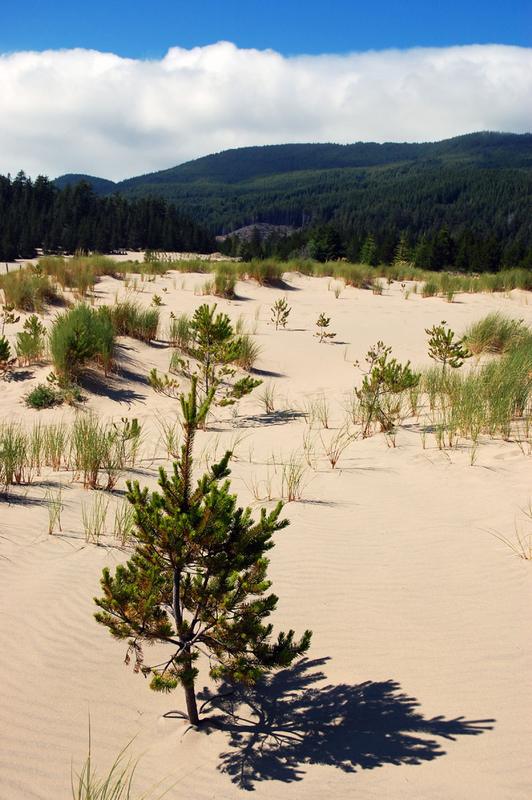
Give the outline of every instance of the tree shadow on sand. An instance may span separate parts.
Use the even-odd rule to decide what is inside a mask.
[[[326,677],[320,669],[327,659],[304,660],[290,669],[269,677],[253,689],[245,687],[225,696],[208,697],[208,692],[203,692],[204,706],[212,703],[214,714],[204,723],[207,730],[213,726],[229,733],[229,749],[221,754],[220,770],[231,776],[231,780],[241,788],[252,791],[256,782],[270,780],[288,783],[302,780],[306,771],[303,765],[312,764],[330,765],[350,774],[362,769],[372,769],[388,764],[418,765],[446,754],[436,737],[452,741],[463,735],[472,736],[492,729],[493,720],[445,719],[443,715],[427,719],[418,711],[419,702],[401,691],[400,685],[392,680],[377,682],[368,681],[358,685],[314,686]]]

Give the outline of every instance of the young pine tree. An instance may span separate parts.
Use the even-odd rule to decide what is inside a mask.
[[[229,453],[194,485],[192,477],[194,435],[206,415],[213,395],[213,390],[198,409],[195,378],[188,397],[181,397],[185,438],[180,460],[176,462],[171,477],[161,467],[159,483],[161,491],[148,496],[149,491],[129,482],[127,498],[134,507],[137,543],[132,558],[125,565],[117,567],[114,578],[106,568],[101,581],[104,597],[94,599],[101,610],[95,614],[96,620],[109,628],[113,636],[128,643],[126,663],[135,658],[135,671],[152,675],[150,687],[157,691],[170,691],[180,684],[184,687],[188,717],[192,725],[199,725],[194,683],[198,673],[195,663],[201,652],[210,651],[211,677],[254,685],[267,669],[287,667],[310,646],[311,632],[307,630],[299,641],[294,641],[294,632],[280,633],[275,643],[270,642],[273,625],[263,622],[276,607],[278,597],[267,593],[271,585],[266,576],[268,561],[263,554],[273,546],[272,534],[288,525],[288,520],[280,520],[281,502],[269,515],[263,508],[259,521],[253,521],[250,509],[237,508],[237,497],[229,493],[230,483],[222,480],[228,475]],[[144,664],[143,645],[157,643],[168,644],[169,654],[165,662],[152,666]]]
[[[430,337],[428,342],[429,346],[428,354],[433,360],[441,362],[443,366],[442,370],[444,374],[447,365],[455,369],[460,368],[464,364],[466,359],[470,358],[473,354],[464,346],[465,336],[458,340],[453,339],[455,335],[453,330],[445,328],[446,322],[443,320],[439,326],[434,325],[431,329],[425,329],[426,334]]]

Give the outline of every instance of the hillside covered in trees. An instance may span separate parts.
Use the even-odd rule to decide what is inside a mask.
[[[405,232],[412,241],[431,236],[445,227],[455,239],[466,229],[482,239],[493,235],[503,249],[517,242],[526,248],[532,246],[532,135],[483,132],[462,136],[440,142],[419,144],[361,143],[350,145],[322,144],[293,144],[240,148],[201,158],[170,169],[129,179],[113,185],[99,188],[103,192],[116,191],[131,199],[143,198],[151,194],[177,204],[180,210],[219,234],[226,234],[245,225],[264,223],[302,227],[331,223],[358,236],[371,232],[376,236]],[[64,176],[55,182],[61,186],[78,176]]]
[[[151,248],[209,253],[217,249],[213,234],[185,215],[180,214],[174,204],[158,196],[129,200],[122,195],[98,196],[89,183],[82,179],[73,186],[68,184],[62,190],[41,175],[33,183],[22,171],[14,178],[0,176],[0,261],[10,261],[16,258],[30,258],[36,255],[36,249],[42,247],[46,253],[72,253],[78,250],[106,253],[118,249],[140,249]]]

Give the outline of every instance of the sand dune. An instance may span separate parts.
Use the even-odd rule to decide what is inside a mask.
[[[430,433],[423,450],[419,422],[407,418],[393,448],[381,434],[351,442],[333,471],[322,450],[344,420],[345,399],[361,376],[353,365],[379,339],[390,345],[399,361],[428,365],[426,328],[444,319],[456,331],[497,308],[532,325],[530,295],[459,295],[453,303],[412,294],[406,302],[396,283],[379,296],[349,287],[336,299],[326,280],[290,274],[286,290],[239,282],[236,301],[217,300],[235,323],[240,314],[251,331],[258,313],[256,340],[264,348],[257,366],[276,387],[276,414],[266,415],[256,392],[240,401],[236,411],[216,408],[206,431],[197,436],[197,468],[236,444],[231,483],[242,504],[272,505],[281,494],[282,464],[302,448],[304,434],[314,442],[314,468],[305,467],[302,500],[284,506],[292,525],[278,533],[269,571],[280,604],[273,621],[277,628],[315,631],[309,656],[292,669],[269,677],[258,689],[215,700],[211,712],[218,722],[195,731],[170,712],[184,705],[179,688],[169,697],[150,692],[147,682],[123,664],[125,648],[92,620],[102,568],[128,558],[109,531],[98,546],[85,541],[80,509],[94,499],[70,473],[45,471],[28,487],[13,488],[0,502],[0,607],[2,636],[0,726],[0,799],[5,800],[53,800],[70,796],[71,765],[80,770],[86,756],[89,714],[94,759],[103,771],[133,736],[133,754],[144,753],[137,767],[138,792],[166,777],[170,798],[236,798],[253,789],[257,798],[435,798],[459,800],[530,797],[532,623],[530,619],[532,568],[486,531],[491,528],[511,536],[515,518],[530,499],[530,459],[513,442],[483,440],[472,466],[469,443],[441,452]],[[177,412],[177,402],[157,395],[143,381],[149,369],[168,370],[169,349],[121,338],[118,349],[119,372],[108,383],[90,382],[86,406],[106,418],[139,417],[145,439],[134,477],[155,488],[158,465],[170,466],[160,439],[160,416],[170,420]],[[72,420],[77,411],[71,407],[35,412],[23,407],[21,397],[51,369],[43,364],[25,380],[0,381],[0,421]],[[194,293],[205,277],[172,273],[141,285],[138,300],[146,304],[165,287],[163,314],[190,312],[207,299]],[[63,482],[62,533],[48,534],[46,485],[56,486]],[[331,427],[310,426],[302,412],[310,396],[328,400]],[[269,310],[277,298],[286,296],[292,310],[286,330],[274,331]],[[112,302],[125,284],[107,277],[96,286],[97,303]],[[315,321],[322,310],[330,317],[334,341],[318,344]],[[203,670],[204,700],[217,690]]]

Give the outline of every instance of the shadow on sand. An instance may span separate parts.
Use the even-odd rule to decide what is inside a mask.
[[[392,680],[377,682],[368,681],[358,685],[315,686],[326,678],[321,668],[327,659],[308,660],[304,659],[294,667],[269,677],[252,689],[243,687],[228,695],[211,697],[205,689],[200,696],[206,706],[211,705],[213,713],[205,722],[206,733],[214,727],[227,733],[229,737],[229,748],[220,755],[220,770],[242,789],[253,790],[256,782],[268,780],[295,782],[303,779],[306,764],[330,765],[350,774],[362,769],[372,769],[388,764],[418,765],[446,754],[436,737],[452,741],[461,736],[474,736],[492,728],[493,719],[467,720],[462,717],[447,719],[441,716],[426,719],[418,709],[419,702],[402,691],[400,685]]]

